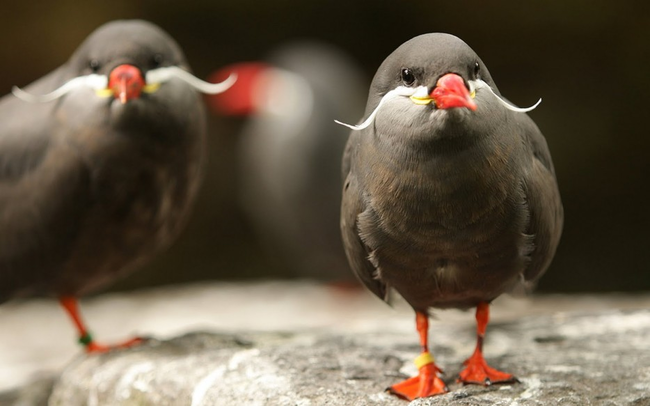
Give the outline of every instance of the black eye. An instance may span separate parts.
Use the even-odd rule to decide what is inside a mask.
[[[164,58],[162,54],[155,54],[152,59],[152,66],[155,68],[160,67],[162,64],[164,60]]]
[[[478,62],[475,62],[474,69],[474,76],[477,77],[480,70],[480,66]]]
[[[415,81],[415,77],[412,72],[409,68],[402,68],[401,73],[401,78],[404,84],[408,86],[412,85]]]
[[[93,59],[89,61],[89,66],[93,73],[94,71],[94,73],[98,72],[101,66],[98,60],[94,59]]]

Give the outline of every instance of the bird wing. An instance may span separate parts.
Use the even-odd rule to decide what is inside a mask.
[[[57,269],[65,263],[81,228],[90,203],[90,175],[73,151],[61,150],[47,153],[41,164],[24,173],[19,177],[3,178],[0,182],[0,302],[21,293],[41,293],[53,287],[46,284],[55,274]]]
[[[39,165],[47,150],[50,140],[48,133],[48,128],[54,119],[54,113],[57,103],[53,102],[47,103],[30,103],[22,100],[12,94],[8,94],[0,99],[0,182],[5,186],[9,183],[13,183],[24,173],[31,171],[34,167]],[[25,87],[25,91],[32,94],[45,94],[57,87],[62,80],[62,67]]]
[[[352,144],[354,137],[351,136],[345,151],[343,159],[343,170],[347,172],[344,183],[342,195],[341,216],[341,221],[340,225],[341,229],[344,248],[351,267],[358,279],[370,290],[381,299],[387,301],[387,286],[377,278],[377,270],[369,259],[369,252],[367,247],[360,238],[358,226],[359,215],[365,211],[365,207],[359,187],[356,178],[351,170],[350,161],[353,149]]]
[[[523,118],[520,122],[524,129],[524,142],[532,158],[532,162],[524,176],[523,187],[529,212],[529,223],[526,233],[533,237],[533,248],[530,254],[530,261],[524,273],[525,282],[533,283],[542,275],[549,265],[553,257],[561,235],[563,223],[563,209],[550,153],[545,139],[540,131],[531,119],[522,114]]]
[[[70,241],[75,238],[90,195],[89,171],[73,147],[56,141],[53,113],[56,102],[44,104],[30,104],[8,95],[0,100],[0,302],[29,289],[42,290],[39,285],[45,284],[49,274],[65,260]]]

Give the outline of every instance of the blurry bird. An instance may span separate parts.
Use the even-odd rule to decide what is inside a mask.
[[[242,63],[227,67],[210,77],[214,80],[226,77],[229,72],[237,72],[238,82],[226,92],[209,98],[209,104],[215,112],[249,117],[241,133],[239,178],[242,205],[263,245],[270,254],[287,260],[296,274],[305,277],[334,282],[349,282],[351,276],[340,239],[339,222],[341,192],[340,165],[348,131],[334,124],[332,119],[343,116],[352,119],[362,113],[366,86],[364,78],[355,64],[341,51],[331,46],[311,41],[301,41],[287,44],[273,51],[265,62]]]
[[[382,63],[372,82],[364,122],[354,127],[344,154],[343,173],[345,179],[342,203],[341,228],[345,249],[354,272],[373,293],[385,300],[390,288],[399,292],[415,311],[422,353],[416,360],[420,375],[390,387],[390,392],[407,399],[434,395],[448,391],[428,350],[428,308],[476,308],[477,346],[460,375],[459,382],[485,384],[515,381],[513,375],[492,369],[484,360],[482,346],[488,319],[489,303],[501,294],[522,284],[530,288],[549,266],[559,242],[563,220],[563,212],[550,154],[544,137],[524,109],[517,108],[502,98],[485,65],[468,45],[453,35],[436,33],[419,36],[403,44]]]
[[[181,50],[174,40],[154,24],[142,21],[116,21],[105,24],[92,33],[65,64],[32,84],[0,99],[0,303],[12,298],[33,295],[55,295],[70,315],[79,331],[79,340],[89,352],[113,349],[95,342],[81,320],[75,297],[92,291],[128,273],[167,247],[176,237],[187,219],[201,180],[204,161],[205,115],[197,89],[204,92],[219,92],[231,85],[234,77],[222,84],[208,84],[192,76]],[[141,341],[136,338],[116,346],[128,346]]]

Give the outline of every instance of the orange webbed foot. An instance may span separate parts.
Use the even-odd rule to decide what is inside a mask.
[[[460,372],[457,382],[465,384],[477,384],[487,386],[498,383],[513,383],[518,381],[513,375],[491,368],[484,359],[482,350],[484,337],[489,319],[489,302],[482,302],[477,305],[476,313],[477,331],[477,344],[473,355],[464,362],[466,368]]]
[[[418,398],[422,398],[446,393],[449,391],[445,383],[439,376],[442,370],[436,366],[433,362],[429,362],[419,368],[419,372],[418,376],[407,379],[394,385],[387,389],[390,393],[402,398],[410,401]],[[422,355],[428,355],[427,352]]]
[[[513,383],[518,382],[517,378],[514,375],[497,370],[489,366],[481,353],[477,351],[468,359],[463,364],[467,367],[462,371],[460,373],[457,382],[465,384],[476,384],[486,386],[501,383]]]

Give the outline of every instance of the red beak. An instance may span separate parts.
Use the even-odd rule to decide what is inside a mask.
[[[262,63],[252,62],[231,65],[213,73],[208,77],[208,81],[215,83],[222,81],[234,72],[237,74],[237,80],[234,85],[224,92],[219,94],[207,96],[207,102],[210,109],[213,113],[237,116],[243,116],[255,113],[257,110],[257,96],[260,91],[260,87],[259,78],[261,73],[268,69],[268,66]]]
[[[457,107],[465,107],[473,111],[475,111],[477,107],[468,90],[462,78],[458,74],[450,73],[441,77],[438,81],[430,96],[434,99],[437,108],[442,109]]]
[[[125,64],[115,67],[110,74],[108,86],[113,92],[115,98],[120,100],[123,105],[128,101],[139,97],[145,84],[141,71],[136,66]]]

